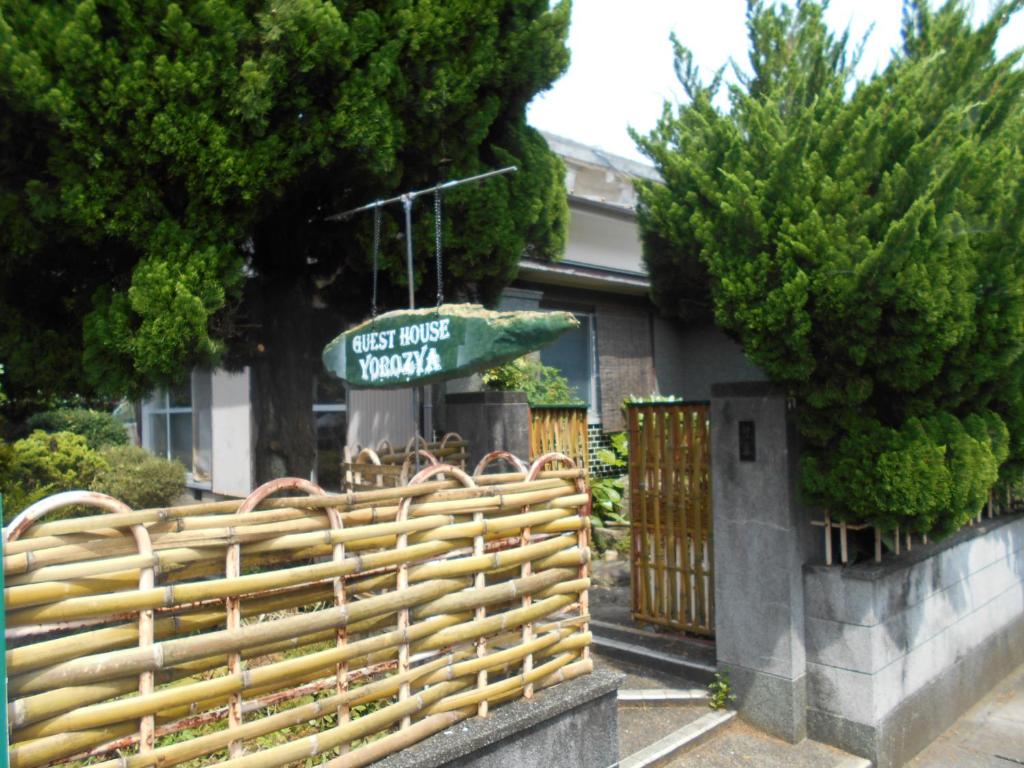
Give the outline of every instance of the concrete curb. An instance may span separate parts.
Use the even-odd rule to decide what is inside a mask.
[[[669,734],[669,735],[623,759],[618,763],[618,768],[645,768],[656,764],[661,761],[686,749],[692,748],[700,743],[717,729],[723,726],[736,716],[735,711],[714,711],[707,714]]]
[[[718,669],[714,666],[678,656],[595,634],[591,645],[598,651],[619,660],[634,663],[686,678],[699,683],[710,683]]]

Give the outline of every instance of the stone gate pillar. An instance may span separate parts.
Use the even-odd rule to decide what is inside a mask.
[[[728,670],[741,715],[753,724],[793,743],[806,737],[806,664],[804,642],[804,603],[802,569],[813,539],[808,515],[799,502],[797,437],[784,390],[766,381],[713,385],[711,404],[711,473],[715,570],[716,640],[719,669]]]

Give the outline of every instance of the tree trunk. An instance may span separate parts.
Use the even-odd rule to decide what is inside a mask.
[[[256,317],[261,319],[261,328],[251,369],[252,408],[255,432],[254,479],[257,485],[276,478],[288,476],[309,478],[314,467],[315,449],[312,408],[313,404],[312,294],[303,278],[291,280],[264,279],[258,289]]]

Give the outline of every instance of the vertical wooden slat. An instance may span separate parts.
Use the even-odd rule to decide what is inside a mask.
[[[703,465],[702,459],[704,436],[699,411],[693,409],[687,413],[687,418],[694,422],[693,431],[695,438],[692,455],[696,485],[694,492],[695,503],[694,530],[695,558],[694,557],[696,583],[694,621],[695,625],[702,627],[706,625],[705,555],[706,551],[704,516],[703,482],[702,484]]]
[[[652,510],[654,527],[651,554],[653,559],[652,568],[655,601],[651,610],[658,616],[664,616],[663,598],[665,587],[663,581],[664,560],[663,556],[662,521],[663,507],[658,491],[658,475],[660,460],[658,449],[657,433],[661,426],[653,407],[648,407],[645,414],[645,419],[649,424],[647,429],[649,462],[645,485]]]
[[[684,527],[682,544],[683,554],[685,588],[683,594],[684,605],[683,620],[684,625],[692,625],[694,612],[693,605],[696,586],[694,580],[695,569],[693,565],[696,558],[697,548],[694,536],[694,518],[698,511],[698,490],[696,484],[696,471],[694,445],[694,423],[685,408],[680,408],[679,417],[684,423],[683,434],[685,441],[681,446],[682,471],[685,478],[685,492],[681,501],[681,510]]]
[[[665,431],[665,439],[667,458],[663,475],[663,491],[666,499],[668,511],[667,524],[667,542],[668,548],[667,567],[669,571],[669,616],[671,621],[682,621],[683,604],[680,599],[681,587],[681,571],[678,554],[679,530],[682,526],[681,516],[684,512],[681,503],[679,475],[682,453],[679,438],[680,427],[679,412],[674,409],[666,412],[668,419]]]
[[[628,467],[629,485],[629,501],[631,536],[631,575],[632,609],[634,614],[642,612],[640,580],[642,555],[641,541],[642,537],[641,521],[642,517],[642,500],[639,479],[639,457],[642,451],[638,437],[637,413],[635,408],[626,407],[628,436],[630,451]]]

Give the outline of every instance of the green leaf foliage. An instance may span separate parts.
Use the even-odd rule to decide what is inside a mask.
[[[101,471],[107,468],[105,460],[90,448],[85,437],[69,432],[48,433],[37,430],[0,452],[0,491],[4,496],[4,514],[6,522],[27,506],[48,495],[63,491],[88,489]]]
[[[112,446],[126,445],[128,441],[127,434],[119,421],[109,413],[90,409],[68,408],[36,413],[27,420],[28,429],[49,432],[69,432],[83,436],[91,449],[98,450]]]
[[[1000,59],[992,47],[1000,30],[1024,2],[1002,2],[977,29],[971,26],[966,5],[954,0],[933,11],[924,0],[904,4],[903,46],[883,72],[865,82],[853,83],[846,38],[826,29],[820,4],[807,0],[792,7],[749,3],[750,68],[729,91],[729,109],[723,112],[713,101],[721,79],[704,84],[686,49],[676,41],[676,69],[689,100],[676,107],[668,106],[654,131],[637,142],[656,164],[665,183],[641,186],[639,216],[655,300],[665,312],[687,320],[710,317],[741,342],[748,358],[790,389],[798,406],[798,422],[806,444],[802,483],[809,497],[842,518],[936,534],[954,530],[980,509],[993,482],[1024,462],[1024,252],[1024,76],[1018,51]]]
[[[328,214],[443,180],[515,163],[520,172],[447,194],[443,218],[446,291],[487,301],[513,278],[522,253],[553,259],[563,251],[567,222],[562,165],[525,121],[525,105],[566,69],[569,3],[544,0],[426,0],[422,2],[342,0],[164,2],[9,0],[0,11],[0,295],[0,356],[7,368],[5,386],[11,399],[92,390],[119,396],[181,379],[194,363],[249,364],[280,349],[265,336],[286,318],[314,310],[329,314],[325,330],[304,321],[293,336],[310,339],[310,354],[348,320],[369,314],[371,215],[329,223]],[[381,259],[383,304],[401,302],[406,282],[399,210],[384,216]],[[415,208],[416,282],[421,301],[432,301],[435,270],[430,254],[434,222],[426,199]]]
[[[105,449],[99,453],[106,466],[98,472],[91,485],[91,489],[107,494],[122,501],[134,509],[168,506],[185,491],[185,469],[180,462],[156,457],[144,449],[135,446],[124,445]]]
[[[484,371],[481,375],[482,381],[486,388],[496,391],[525,391],[529,405],[535,406],[552,405],[583,406],[584,402],[580,400],[576,391],[556,367],[543,365],[536,357],[528,355]]]

